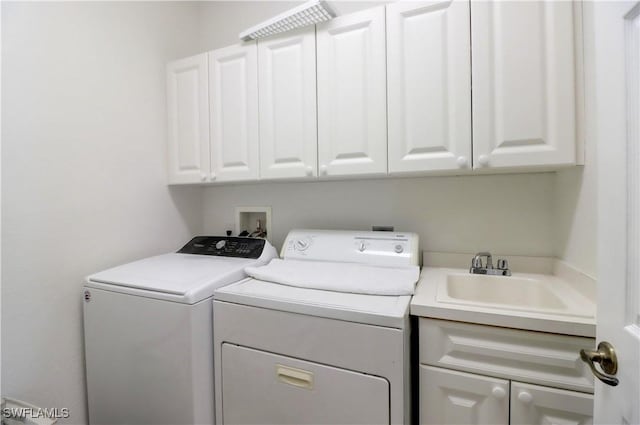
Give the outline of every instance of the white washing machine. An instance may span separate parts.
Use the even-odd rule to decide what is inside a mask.
[[[264,280],[249,278],[217,290],[214,294],[214,359],[216,394],[216,420],[221,424],[410,424],[410,348],[409,303],[414,286],[419,276],[418,235],[409,233],[294,230],[289,233],[281,253],[282,260],[274,260],[266,267],[247,271]],[[260,272],[274,267],[280,278],[269,276],[267,282]],[[395,293],[401,295],[373,295],[368,293]]]
[[[212,297],[214,289],[245,278],[244,267],[263,264],[278,256],[276,250],[265,240],[242,238],[201,236],[193,239],[179,251],[130,263],[89,276],[84,287],[84,328],[89,416],[91,424],[213,424],[215,415],[213,402]]]

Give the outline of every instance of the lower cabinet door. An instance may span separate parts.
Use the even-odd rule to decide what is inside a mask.
[[[222,347],[222,414],[224,424],[389,424],[389,384],[386,379],[351,371],[226,343]]]
[[[429,366],[420,365],[420,382],[419,386],[420,394],[420,424],[426,425],[463,424],[480,424],[507,425],[509,421],[509,381]]]
[[[594,395],[515,382],[511,383],[511,425],[521,424],[532,425],[540,424],[577,425],[589,425],[593,423],[592,417],[593,413],[593,396]]]

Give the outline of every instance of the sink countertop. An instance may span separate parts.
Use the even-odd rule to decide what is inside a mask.
[[[596,304],[591,292],[586,290],[572,278],[577,272],[568,272],[565,264],[556,275],[525,273],[513,273],[512,278],[535,279],[567,305],[564,309],[547,309],[491,304],[453,298],[447,295],[446,284],[448,275],[470,275],[468,269],[432,267],[424,266],[411,305],[411,315],[418,316],[535,331],[590,337],[595,337],[596,325]],[[510,279],[510,277],[500,277],[499,279]]]

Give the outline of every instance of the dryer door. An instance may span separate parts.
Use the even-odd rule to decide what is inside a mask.
[[[389,424],[389,382],[385,379],[352,371],[300,360],[226,343],[222,347],[222,399],[224,424]]]

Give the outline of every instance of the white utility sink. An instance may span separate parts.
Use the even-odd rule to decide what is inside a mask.
[[[447,298],[479,304],[496,305],[521,309],[544,310],[566,309],[567,305],[539,279],[508,276],[450,273],[446,278],[445,289]]]
[[[513,328],[591,337],[595,336],[595,301],[587,296],[570,282],[554,275],[521,273],[515,273],[511,276],[503,276],[472,274],[468,270],[436,267],[424,267],[411,306],[411,314],[419,316]]]

